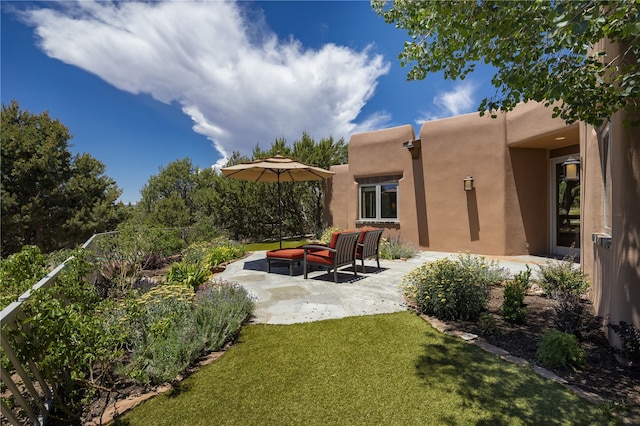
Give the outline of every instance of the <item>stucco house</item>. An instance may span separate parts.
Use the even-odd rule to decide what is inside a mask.
[[[416,138],[412,124],[353,135],[349,142],[349,164],[331,167],[336,174],[328,183],[326,190],[325,223],[345,229],[372,225],[384,228],[386,237],[398,236],[426,250],[496,255],[576,255],[582,269],[593,281],[590,296],[598,315],[614,323],[626,320],[640,329],[640,130],[622,126],[623,113],[617,114],[601,128],[596,129],[583,123],[568,125],[540,103],[531,102],[518,105],[513,111],[499,114],[495,119],[475,113],[425,122]],[[617,336],[609,335],[614,344]]]

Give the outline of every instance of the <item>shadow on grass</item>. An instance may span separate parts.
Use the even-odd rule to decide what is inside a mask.
[[[181,381],[182,382],[175,383],[170,391],[165,394],[168,398],[175,398],[179,397],[182,393],[188,392],[192,390],[192,386],[191,382],[187,382]]]
[[[558,384],[542,378],[530,370],[498,359],[476,347],[459,342],[456,338],[448,337],[446,344],[424,345],[424,352],[418,359],[415,366],[416,374],[429,388],[444,392],[455,392],[460,398],[464,409],[487,413],[487,417],[475,424],[482,425],[508,424],[509,419],[519,418],[524,424],[607,424],[605,419],[593,419],[593,410],[586,409],[590,404],[568,391]],[[456,419],[446,417],[437,420],[445,424],[456,424]]]

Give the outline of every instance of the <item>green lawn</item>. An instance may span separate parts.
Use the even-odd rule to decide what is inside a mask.
[[[237,343],[222,357],[184,381],[172,393],[153,398],[128,414],[118,424],[143,425],[323,425],[329,424],[420,425],[494,425],[607,424],[599,408],[586,402],[553,382],[543,379],[529,370],[506,362],[458,339],[439,333],[413,313],[404,312],[283,326],[271,325],[251,325],[244,328]]]

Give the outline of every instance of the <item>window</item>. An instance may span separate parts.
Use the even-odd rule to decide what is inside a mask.
[[[398,179],[387,178],[373,178],[360,180],[359,192],[360,214],[359,220],[380,221],[397,221],[399,217],[398,214]]]
[[[604,233],[611,234],[612,198],[611,165],[611,126],[609,122],[604,128],[602,134],[600,141],[602,177],[603,191],[603,223]]]

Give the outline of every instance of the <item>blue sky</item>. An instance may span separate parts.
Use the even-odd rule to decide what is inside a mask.
[[[331,136],[347,140],[354,133],[412,123],[418,133],[421,122],[475,111],[482,98],[493,95],[490,70],[482,66],[464,81],[446,81],[437,73],[422,81],[406,82],[407,68],[401,68],[397,58],[408,36],[373,12],[368,1],[282,1],[231,2],[211,1],[141,2],[46,2],[2,1],[1,44],[1,100],[6,104],[15,98],[23,109],[36,113],[47,111],[67,126],[73,136],[71,152],[87,152],[106,165],[106,172],[123,191],[121,201],[136,203],[144,183],[170,162],[187,157],[201,168],[222,164],[234,150],[250,156],[257,143],[266,150],[276,138],[284,137],[290,145],[305,131],[316,140]]]

